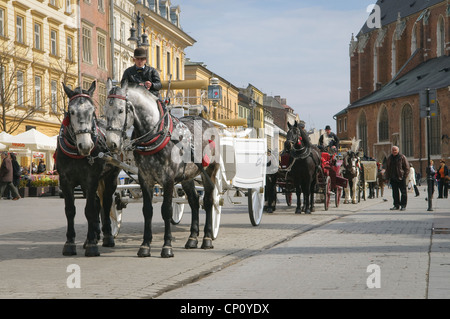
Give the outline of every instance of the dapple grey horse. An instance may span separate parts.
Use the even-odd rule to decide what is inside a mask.
[[[212,217],[213,193],[216,173],[219,168],[219,135],[213,124],[203,118],[190,116],[179,119],[174,118],[170,114],[154,95],[141,86],[133,87],[126,83],[121,87],[113,87],[110,79],[107,84],[108,97],[105,106],[105,111],[107,123],[107,145],[111,151],[120,152],[124,145],[125,131],[134,126],[130,147],[134,152],[134,157],[138,172],[139,183],[143,193],[143,213],[145,222],[143,241],[138,252],[139,257],[150,257],[150,244],[152,240],[152,223],[153,210],[152,201],[154,185],[158,183],[163,189],[162,215],[165,227],[164,234],[164,243],[161,253],[162,258],[173,257],[171,226],[172,210],[172,198],[175,184],[180,182],[186,194],[192,211],[192,219],[189,239],[185,245],[188,249],[197,247],[199,231],[199,197],[195,189],[194,180],[196,176],[201,175],[204,188],[204,197],[203,204],[206,211],[206,220],[202,248],[207,249],[213,248],[212,241]]]

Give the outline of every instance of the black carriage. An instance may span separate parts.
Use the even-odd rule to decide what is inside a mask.
[[[336,154],[332,155],[326,152],[322,152],[317,179],[317,185],[315,193],[320,194],[323,196],[325,210],[328,210],[331,197],[334,196],[335,202],[335,206],[339,208],[340,200],[342,195],[343,189],[347,186],[348,180],[340,175],[340,167],[343,161],[337,159]],[[287,177],[288,171],[289,173],[291,163],[289,153],[286,152],[281,155],[280,159],[280,167],[276,177],[276,194],[283,194],[286,200],[287,205],[291,207],[292,201],[292,194],[296,192],[296,186]]]

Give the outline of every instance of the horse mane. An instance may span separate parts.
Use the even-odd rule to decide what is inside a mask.
[[[301,133],[302,140],[306,147],[311,147],[312,145],[309,135],[305,132],[306,131],[300,128],[300,135]]]

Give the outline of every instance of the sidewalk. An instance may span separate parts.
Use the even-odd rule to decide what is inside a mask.
[[[356,213],[345,216],[333,222],[304,233],[285,243],[281,244],[199,281],[161,295],[162,299],[196,296],[196,298],[214,299],[241,298],[257,299],[261,298],[284,299],[322,298],[327,299],[431,299],[440,298],[450,299],[450,233],[444,229],[450,229],[450,200],[441,199],[433,201],[433,212],[428,212],[424,193],[416,198],[409,193],[407,210],[403,212],[389,210],[392,205],[388,188],[386,194],[389,200],[378,204],[364,207]],[[378,268],[380,277],[379,286],[369,287],[369,278],[373,270]],[[432,233],[433,228],[442,230],[440,234]]]

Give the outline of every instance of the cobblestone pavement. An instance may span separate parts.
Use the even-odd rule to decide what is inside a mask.
[[[265,214],[259,227],[251,226],[246,206],[232,206],[228,204],[223,208],[219,236],[215,241],[213,250],[185,250],[184,245],[189,233],[190,215],[187,211],[180,224],[173,227],[175,257],[168,259],[159,258],[163,234],[163,225],[160,215],[159,203],[155,205],[152,258],[138,258],[136,254],[142,238],[143,220],[140,203],[129,204],[124,211],[124,221],[114,248],[100,247],[101,257],[85,258],[82,246],[87,229],[84,214],[84,199],[77,199],[76,231],[78,255],[71,257],[62,256],[62,249],[65,239],[66,224],[62,200],[56,197],[27,198],[16,201],[0,200],[0,298],[245,298],[450,298],[450,234],[432,234],[432,228],[450,228],[449,200],[434,200],[434,212],[427,212],[424,197],[414,198],[411,194],[407,212],[389,212],[390,200],[372,199],[353,205],[345,205],[325,211],[318,204],[316,212],[310,215],[297,215],[282,202],[274,214]],[[367,267],[374,264],[380,267],[381,288],[368,289],[366,281],[368,277]]]

